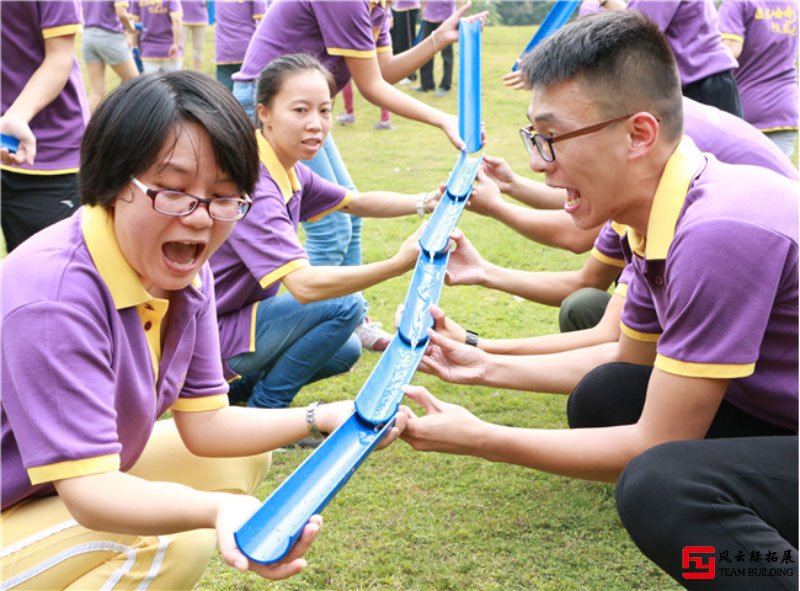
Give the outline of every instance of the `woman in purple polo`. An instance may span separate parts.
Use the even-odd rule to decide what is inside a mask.
[[[182,49],[181,44],[182,28],[182,9],[180,0],[132,0],[130,8],[130,15],[136,20],[141,22],[143,29],[139,36],[139,46],[141,54],[141,58],[145,74],[159,72],[175,71],[182,69]]]
[[[298,391],[307,383],[349,370],[361,354],[361,343],[353,331],[362,318],[363,300],[356,292],[412,269],[418,255],[417,234],[406,240],[396,255],[386,260],[355,266],[309,266],[308,255],[301,245],[297,232],[300,221],[321,219],[336,210],[369,217],[395,217],[433,210],[441,191],[413,196],[387,192],[355,193],[321,178],[302,163],[320,150],[331,127],[333,77],[316,59],[304,54],[290,54],[272,61],[259,77],[257,110],[261,129],[256,132],[261,162],[259,181],[253,194],[253,210],[236,228],[230,238],[210,259],[215,278],[222,357],[231,380],[230,402],[256,407],[288,407]],[[277,294],[281,283],[289,293]]]
[[[352,412],[352,402],[336,403],[313,409],[306,418],[303,409],[268,411],[229,407],[220,361],[213,283],[207,260],[251,207],[249,197],[258,177],[258,152],[249,121],[228,91],[209,78],[190,71],[134,78],[110,94],[91,119],[82,145],[81,194],[83,206],[72,216],[38,233],[5,259],[2,268],[2,462],[3,466],[1,531],[4,547],[0,562],[6,589],[192,589],[216,545],[226,563],[241,571],[251,570],[267,578],[284,578],[300,572],[306,562],[301,559],[321,524],[313,517],[287,561],[270,566],[251,564],[237,549],[232,533],[261,503],[251,495],[269,467],[269,450],[303,437],[316,422],[321,430],[330,431]],[[169,409],[172,419],[156,420]]]
[[[203,53],[205,34],[209,16],[207,6],[205,0],[181,0],[181,4],[183,12],[182,27],[182,45],[186,48],[191,48],[192,68],[197,71],[203,71]],[[189,37],[191,37],[191,45],[189,45]]]
[[[232,75],[240,70],[250,40],[266,10],[266,2],[262,0],[216,0],[215,9],[215,48],[216,80],[232,90],[233,86]]]

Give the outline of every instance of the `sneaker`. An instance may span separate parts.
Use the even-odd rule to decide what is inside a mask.
[[[417,87],[414,87],[413,90],[420,93],[428,92],[433,89],[428,88],[421,86]]]
[[[436,98],[437,97],[442,97],[446,96],[449,92],[449,89],[439,88],[435,93]]]
[[[341,125],[347,125],[355,123],[355,118],[354,114],[343,113],[336,117],[336,122]]]
[[[398,85],[403,86],[408,85],[412,83],[412,79],[410,77],[406,77],[398,82]]]
[[[374,128],[378,130],[392,130],[392,125],[391,121],[387,120],[388,121],[379,120],[379,121],[375,123]]]
[[[381,329],[381,323],[374,323],[370,321],[369,317],[366,317],[362,323],[356,327],[354,332],[359,338],[363,348],[371,351],[380,352],[385,350],[388,346],[393,336]]]

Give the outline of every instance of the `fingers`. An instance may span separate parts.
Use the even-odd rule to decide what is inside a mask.
[[[322,518],[318,514],[310,518],[303,531],[299,539],[282,562],[290,562],[295,560],[304,556],[309,549],[311,545],[318,535],[322,524]]]
[[[405,307],[404,304],[399,304],[395,310],[394,319],[394,327],[397,328],[400,324]]]
[[[426,388],[419,386],[414,386],[410,384],[402,387],[403,393],[420,405],[424,409],[427,414],[442,412],[443,410],[442,403],[429,392]]]

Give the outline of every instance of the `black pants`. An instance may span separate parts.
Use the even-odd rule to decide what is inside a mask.
[[[624,526],[642,552],[686,588],[708,590],[746,590],[797,589],[798,544],[798,439],[796,434],[759,420],[723,401],[705,440],[676,442],[659,445],[631,460],[617,483],[617,507]],[[570,428],[607,426],[633,423],[639,419],[652,367],[611,362],[588,373],[571,395],[567,406]],[[710,552],[685,549],[693,547],[714,548]],[[698,573],[705,579],[685,578]],[[708,568],[713,558],[713,574]]]
[[[392,10],[393,16],[393,22],[391,30],[391,35],[394,56],[412,48],[416,36],[416,31],[419,9],[398,11]],[[416,80],[417,76],[415,72],[407,77],[412,80]]]
[[[232,91],[233,87],[233,83],[232,76],[236,73],[241,70],[242,63],[233,63],[229,64],[216,64],[216,80]]]
[[[683,95],[702,103],[713,106],[742,118],[743,112],[737,85],[732,71],[724,71],[704,78],[683,87]]]
[[[5,238],[7,251],[10,252],[31,235],[52,224],[73,214],[80,204],[78,194],[77,173],[54,175],[36,175],[15,173],[3,170],[0,174],[0,181],[2,192],[2,205],[0,209],[2,229]]]
[[[439,87],[444,90],[450,90],[452,84],[453,62],[453,49],[452,44],[440,50],[443,62],[443,76]],[[421,88],[428,90],[434,90],[435,85],[433,74],[434,64],[434,57],[421,67],[420,71],[421,77]],[[421,39],[424,40],[434,32],[442,23],[422,20],[421,29]]]

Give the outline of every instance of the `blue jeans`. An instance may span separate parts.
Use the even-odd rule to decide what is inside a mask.
[[[306,384],[348,371],[361,356],[361,341],[352,333],[363,315],[363,300],[358,294],[301,305],[289,292],[261,301],[256,312],[255,351],[238,355],[228,361],[230,368],[243,377],[231,384],[230,398],[233,403],[246,400],[249,407],[272,408],[288,407],[299,390]]]

